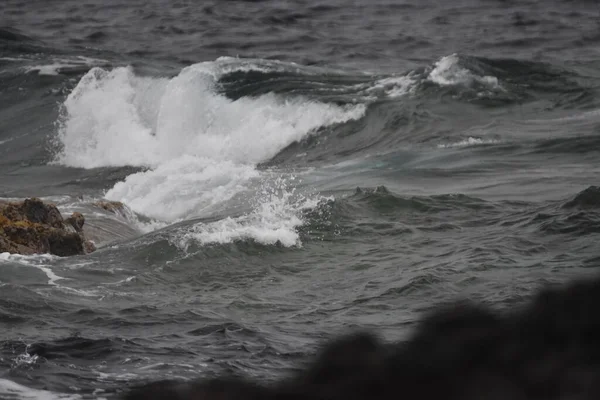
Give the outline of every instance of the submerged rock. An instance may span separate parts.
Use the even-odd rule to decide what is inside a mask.
[[[19,202],[6,202],[0,203],[0,252],[16,253],[26,255],[44,253],[48,253],[60,256],[67,256],[90,253],[95,250],[94,244],[85,238],[83,233],[84,217],[79,213],[75,213],[65,220],[55,205],[44,202],[37,198],[32,198]]]
[[[106,211],[111,212],[115,214],[124,214],[125,208],[124,204],[122,202],[114,201],[103,200],[93,203],[93,204],[98,207],[103,209]]]

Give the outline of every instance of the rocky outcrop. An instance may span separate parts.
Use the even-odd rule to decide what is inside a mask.
[[[20,202],[8,202],[0,203],[0,252],[18,253],[26,255],[42,253],[48,253],[60,256],[67,256],[90,253],[95,250],[94,244],[85,238],[83,231],[84,217],[79,213],[75,213],[65,220],[55,205],[44,202],[37,198],[31,198]]]

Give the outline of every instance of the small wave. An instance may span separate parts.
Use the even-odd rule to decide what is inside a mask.
[[[596,152],[600,151],[600,136],[592,134],[590,135],[582,135],[562,137],[546,138],[534,144],[533,152],[542,154],[546,153],[557,154],[563,153],[570,154],[583,154]]]
[[[427,79],[430,81],[442,86],[461,85],[470,86],[474,84],[480,84],[495,89],[500,88],[498,78],[491,76],[480,76],[467,69],[462,67],[460,63],[460,59],[456,53],[442,58],[434,64],[434,67],[429,74]]]
[[[79,337],[69,337],[49,342],[36,343],[29,345],[27,351],[30,357],[37,356],[42,357],[48,360],[58,359],[79,358],[101,358],[110,354],[116,350],[112,347],[123,347],[115,341],[110,339],[90,339]]]
[[[348,104],[369,103],[382,99],[394,99],[414,92],[422,78],[420,72],[412,71],[386,76],[377,75],[364,71],[348,71],[335,69],[301,65],[290,62],[284,62],[272,60],[250,59],[236,59],[228,57],[222,57],[217,60],[219,64],[219,84],[217,89],[231,99],[236,100],[245,96],[255,97],[269,93],[285,94],[295,96],[304,95],[310,98],[324,100],[338,104]]]
[[[563,208],[573,208],[577,207],[582,208],[600,208],[600,187],[596,186],[590,186],[578,194],[572,199],[563,204]]]
[[[21,33],[17,30],[13,28],[0,28],[0,40],[6,41],[19,42],[33,42],[34,39]]]
[[[430,213],[450,210],[455,209],[475,209],[479,210],[494,207],[489,203],[480,199],[460,194],[453,194],[435,195],[426,197],[420,196],[403,197],[390,191],[384,186],[380,186],[374,189],[367,188],[365,189],[357,188],[354,194],[346,200],[361,203],[369,206],[381,211],[406,210],[411,210]]]
[[[446,223],[448,217],[442,217],[438,222],[432,226],[423,225],[419,222],[416,226],[410,224],[410,221],[422,221],[422,215],[429,215],[433,219],[435,214],[483,212],[490,212],[497,208],[495,204],[476,198],[460,194],[451,194],[428,196],[402,196],[389,190],[384,186],[373,188],[357,188],[353,194],[322,202],[316,207],[307,211],[304,217],[305,222],[300,231],[309,238],[317,240],[338,240],[339,236],[372,235],[400,236],[413,233],[417,229],[424,231],[437,231],[460,230],[460,226]]]
[[[54,272],[50,266],[52,262],[58,260],[60,257],[48,254],[43,254],[25,255],[5,253],[0,253],[0,267],[4,261],[9,264],[19,264],[24,267],[31,267],[41,271],[47,276],[47,284],[59,288],[63,287],[56,283],[61,280],[67,280],[68,278],[61,277]]]
[[[578,212],[568,213],[539,214],[532,218],[531,223],[536,226],[543,232],[551,234],[573,234],[581,236],[591,234],[595,234],[600,233],[600,217],[596,212],[576,211]]]
[[[562,234],[581,235],[596,234],[600,232],[600,214],[598,210],[600,207],[600,187],[596,186],[591,186],[578,193],[569,200],[553,209],[549,209],[537,213],[529,220],[528,224],[536,227],[543,232],[551,234]]]

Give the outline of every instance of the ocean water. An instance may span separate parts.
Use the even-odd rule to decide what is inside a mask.
[[[65,399],[114,398],[132,385],[164,378],[187,379],[233,373],[267,381],[278,379],[303,365],[327,338],[356,329],[369,329],[390,341],[402,340],[423,313],[444,302],[466,297],[501,309],[519,306],[540,285],[593,275],[600,264],[600,7],[591,1],[408,0],[252,1],[191,1],[3,0],[0,4],[0,199],[21,199],[34,196],[56,203],[64,214],[81,211],[99,250],[91,254],[69,258],[0,254],[0,399]],[[92,205],[102,198],[123,202],[127,208],[116,216]]]

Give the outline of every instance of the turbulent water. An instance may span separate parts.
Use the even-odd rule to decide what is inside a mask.
[[[424,312],[445,301],[465,297],[503,308],[519,305],[540,285],[593,274],[600,262],[600,187],[600,18],[600,7],[592,1],[415,1],[147,1],[3,0],[0,4],[0,198],[15,199],[37,196],[56,203],[64,214],[81,210],[99,249],[90,255],[67,258],[0,254],[0,398],[33,399],[113,398],[129,386],[162,378],[188,379],[231,373],[267,380],[276,379],[301,366],[328,337],[357,328],[372,329],[387,340],[401,340]],[[92,206],[101,198],[124,202],[126,210],[118,216]]]

